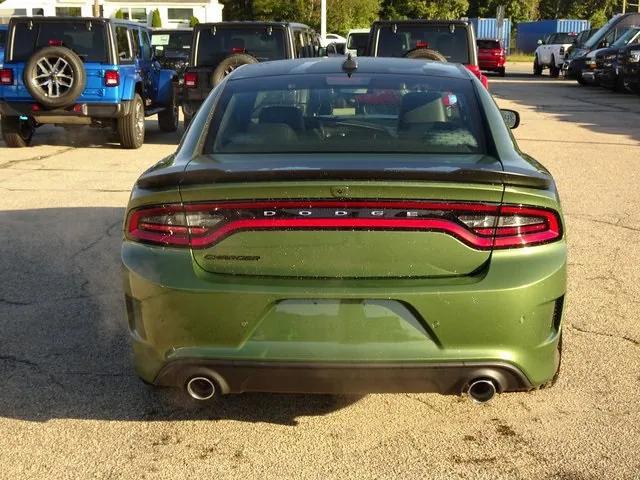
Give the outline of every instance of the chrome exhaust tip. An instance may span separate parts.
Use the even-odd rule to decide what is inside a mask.
[[[486,379],[477,379],[470,383],[467,389],[467,393],[472,400],[476,403],[480,404],[485,403],[489,401],[494,397],[497,392],[496,384],[492,380]]]
[[[187,393],[195,400],[204,401],[211,399],[216,395],[216,385],[212,380],[206,377],[198,376],[190,378],[186,384]]]

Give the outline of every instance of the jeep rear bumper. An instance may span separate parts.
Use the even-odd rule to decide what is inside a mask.
[[[0,114],[7,116],[27,116],[33,118],[37,123],[44,124],[90,124],[93,119],[103,119],[120,118],[130,113],[131,109],[131,101],[125,101],[115,104],[101,104],[79,103],[73,106],[57,109],[46,110],[34,102],[12,102],[0,101]]]
[[[154,381],[155,385],[184,387],[189,379],[198,376],[214,379],[220,386],[223,393],[265,392],[335,394],[422,392],[431,392],[456,395],[462,393],[472,381],[480,378],[494,380],[499,392],[530,390],[534,387],[520,370],[505,362],[387,363],[337,363],[246,361],[219,361],[204,359],[189,359],[170,362],[160,372]]]

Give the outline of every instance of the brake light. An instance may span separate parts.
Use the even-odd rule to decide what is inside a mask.
[[[420,40],[416,42],[416,48],[428,48],[429,46],[428,42],[423,40]]]
[[[473,248],[480,250],[513,248],[544,244],[558,240],[562,237],[561,222],[556,211],[535,207],[478,203],[450,203],[407,201],[343,201],[320,200],[316,201],[283,201],[212,203],[179,205],[174,204],[146,207],[129,212],[125,234],[129,240],[167,246],[199,248],[207,248],[238,232],[270,230],[299,230],[434,231],[450,235]]]
[[[48,45],[51,46],[63,46],[63,42],[64,41],[55,39],[52,39],[48,40]]]
[[[13,70],[11,69],[6,68],[4,69],[0,69],[0,84],[3,85],[13,85]]]
[[[186,72],[184,75],[184,82],[185,86],[189,88],[193,88],[197,87],[198,77],[197,78],[197,73],[193,72]]]
[[[231,49],[231,53],[235,54],[244,53],[246,49],[238,47],[234,47],[232,48]]]
[[[120,76],[118,71],[114,70],[106,70],[104,76],[104,80],[105,86],[110,87],[118,86],[120,82]]]

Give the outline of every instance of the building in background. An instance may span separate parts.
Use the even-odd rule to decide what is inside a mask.
[[[163,28],[168,28],[184,26],[188,26],[192,16],[197,18],[201,22],[213,22],[222,21],[222,13],[223,5],[217,0],[182,0],[160,1],[120,0],[99,0],[102,15],[106,17],[115,17],[120,10],[122,17],[150,25],[153,10],[158,9],[160,13]],[[20,15],[35,16],[39,15],[52,16],[93,16],[93,0],[5,0],[0,6],[0,19],[5,22],[13,15]]]

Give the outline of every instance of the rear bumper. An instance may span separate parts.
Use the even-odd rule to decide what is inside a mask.
[[[490,369],[505,390],[522,390],[536,387],[549,381],[557,371],[563,300],[566,287],[566,246],[564,241],[537,247],[494,252],[489,266],[472,276],[436,279],[336,280],[255,277],[212,274],[200,270],[188,251],[147,246],[126,241],[123,245],[124,288],[137,373],[147,382],[182,387],[187,376],[198,373],[222,376],[229,392],[252,391],[302,391],[306,392],[361,391],[434,391],[442,393],[460,393],[463,385],[480,372],[476,369]]]
[[[72,124],[91,123],[91,119],[101,119],[120,118],[130,113],[131,107],[131,101],[123,101],[116,104],[94,104],[86,103],[81,105],[80,111],[75,111],[73,107],[69,107],[61,109],[43,110],[33,111],[34,102],[12,102],[0,101],[0,114],[7,116],[28,116],[32,118],[37,122],[41,124]]]
[[[343,393],[388,393],[411,392],[434,392],[453,395],[462,393],[473,380],[480,378],[493,379],[500,391],[519,391],[534,388],[521,370],[504,362],[458,363],[397,363],[393,364],[359,363],[352,364],[326,363],[238,361],[222,361],[189,359],[171,362],[163,367],[154,381],[155,385],[170,386],[184,386],[191,377],[205,376],[216,380],[224,394],[231,393],[258,392],[336,394]]]
[[[505,61],[503,60],[501,61],[480,61],[479,64],[480,70],[487,71],[492,71],[499,70],[505,67]]]

